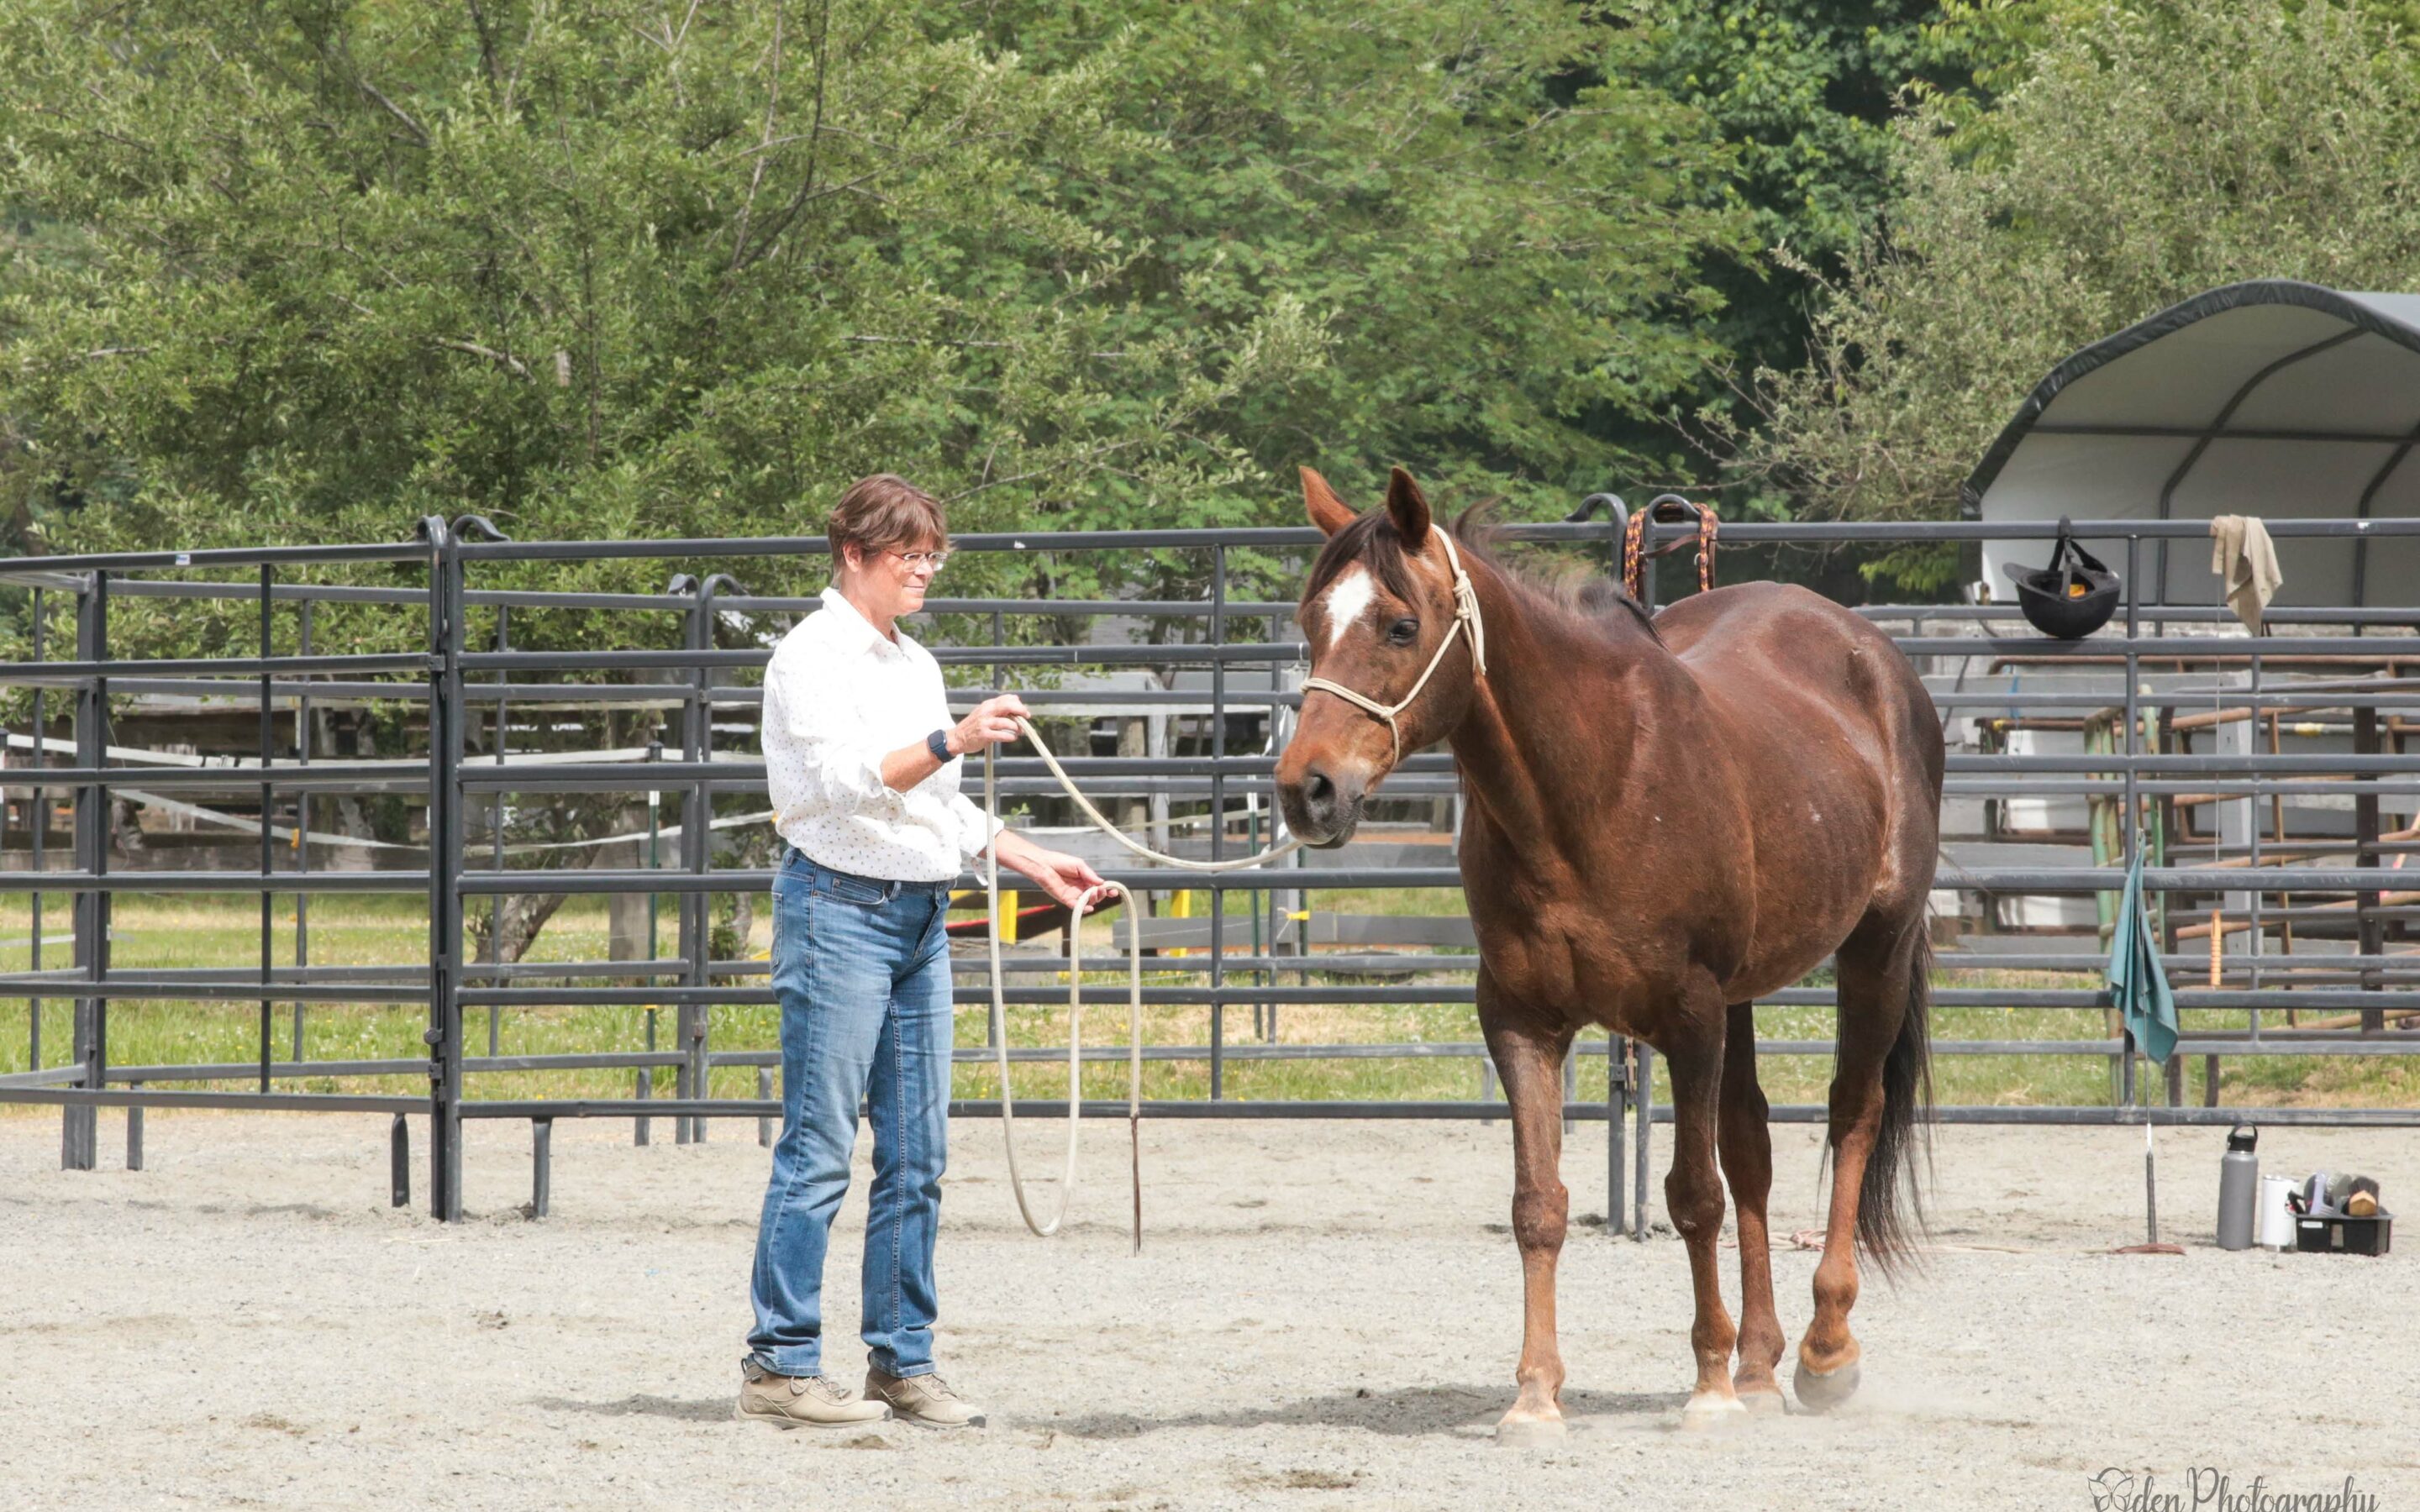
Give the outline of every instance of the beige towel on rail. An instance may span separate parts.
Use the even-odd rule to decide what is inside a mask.
[[[2209,528],[2214,543],[2211,569],[2222,577],[2224,599],[2253,634],[2260,634],[2266,608],[2283,581],[2271,537],[2259,517],[2227,515],[2213,517]]]

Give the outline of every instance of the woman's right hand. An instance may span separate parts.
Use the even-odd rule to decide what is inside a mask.
[[[1006,694],[987,700],[973,710],[951,731],[948,742],[954,754],[969,754],[990,745],[1015,742],[1020,735],[1016,721],[1018,717],[1031,718],[1030,712],[1017,695]]]

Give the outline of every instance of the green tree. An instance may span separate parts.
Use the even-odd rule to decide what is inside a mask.
[[[1759,375],[1761,432],[1734,428],[1742,475],[1824,514],[1874,518],[1943,517],[1955,513],[1959,485],[2031,386],[2071,351],[2195,292],[2235,280],[2275,275],[2359,289],[2407,289],[2420,278],[2420,85],[2407,50],[2356,6],[2276,0],[2145,0],[2126,5],[1997,8],[1983,19],[2042,36],[2029,58],[2002,64],[2014,82],[1988,112],[1946,96],[1930,100],[1900,129],[1898,157],[1906,190],[1882,231],[1868,239],[1817,319],[1807,365]]]
[[[0,294],[0,499],[41,547],[396,537],[417,515],[483,512],[520,537],[812,532],[837,487],[876,467],[908,472],[948,499],[956,528],[1237,523],[1292,517],[1290,463],[1319,460],[1354,481],[1401,458],[1468,489],[1600,486],[1635,459],[1602,438],[1607,414],[1652,414],[1687,389],[1711,357],[1698,255],[1738,236],[1738,218],[1702,208],[1717,158],[1694,114],[1624,79],[1636,36],[1560,0],[1463,0],[1375,12],[1315,5],[963,8],[853,0],[675,10],[623,5],[353,3],[88,6],[58,0],[0,2],[0,198],[73,230],[62,247],[17,250]],[[1199,566],[1135,559],[1114,568],[1143,589],[1182,587]],[[610,565],[542,574],[551,587],[659,586]],[[1028,562],[1026,585],[1090,593],[1093,569]]]
[[[82,229],[79,245],[14,277],[5,317],[12,356],[0,403],[15,427],[11,494],[89,500],[70,534],[80,544],[395,537],[415,515],[479,510],[524,535],[737,533],[811,528],[811,505],[849,476],[889,464],[970,498],[1015,476],[1075,481],[1109,467],[1172,491],[1237,474],[1233,443],[1191,423],[1236,387],[1281,386],[1319,360],[1317,325],[1297,301],[1273,298],[1207,329],[1139,344],[1102,340],[1118,309],[1096,292],[1133,255],[1069,215],[1057,185],[1143,150],[1099,112],[1122,62],[1115,42],[1050,73],[919,28],[897,7],[732,8],[681,23],[630,7],[496,8],[382,4],[269,9],[235,5],[116,8],[22,5],[0,30],[0,66],[16,84],[8,116],[9,197]]]
[[[1969,55],[1982,30],[1944,25],[1941,6],[1926,0],[1660,0],[1641,15],[1652,35],[1643,77],[1705,116],[1733,154],[1719,193],[1752,216],[1752,248],[1746,255],[1710,255],[1704,275],[1725,299],[1717,332],[1728,359],[1739,371],[1796,366],[1805,357],[1805,337],[1817,285],[1804,269],[1837,277],[1875,225],[1893,193],[1893,129],[1912,93],[1970,89]],[[1786,248],[1791,260],[1777,264],[1768,253]]]

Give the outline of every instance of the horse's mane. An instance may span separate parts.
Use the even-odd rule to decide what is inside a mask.
[[[1607,637],[1632,624],[1661,644],[1661,639],[1645,609],[1613,579],[1567,560],[1516,567],[1494,550],[1503,527],[1493,516],[1497,501],[1486,501],[1465,511],[1449,527],[1461,549],[1490,565],[1529,607],[1590,633]],[[1303,595],[1307,599],[1318,594],[1348,565],[1359,562],[1395,596],[1409,600],[1417,592],[1400,533],[1385,510],[1373,510],[1358,517],[1329,539],[1311,565]]]

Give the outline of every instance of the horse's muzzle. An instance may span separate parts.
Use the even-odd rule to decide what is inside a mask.
[[[1368,789],[1366,776],[1348,769],[1332,770],[1315,763],[1306,763],[1296,775],[1280,771],[1277,788],[1279,805],[1291,833],[1315,848],[1332,848],[1346,843],[1357,828]]]

